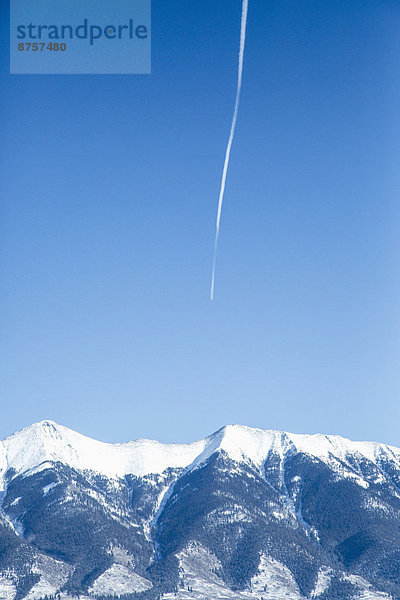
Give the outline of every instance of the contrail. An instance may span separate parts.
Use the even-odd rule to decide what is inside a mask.
[[[214,297],[215,275],[217,253],[222,207],[225,189],[227,172],[229,164],[231,149],[236,127],[240,98],[242,82],[243,64],[243,60],[246,37],[246,32],[248,5],[248,0],[243,0],[242,7],[240,46],[239,52],[238,73],[237,89],[234,112],[226,151],[220,190],[216,222],[216,229],[214,247],[214,253],[212,271],[211,291],[210,296],[212,301]]]

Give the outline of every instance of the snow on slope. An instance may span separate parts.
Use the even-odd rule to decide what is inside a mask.
[[[349,575],[344,578],[358,588],[358,596],[359,600],[393,600],[393,597],[386,593],[375,590],[372,586],[367,580],[362,577],[355,575]]]
[[[252,593],[258,597],[262,597],[266,600],[286,599],[289,600],[300,600],[302,596],[291,572],[286,566],[269,556],[263,554],[260,559],[258,573],[252,578],[251,585]]]
[[[43,555],[38,558],[36,564],[32,567],[31,572],[40,576],[39,580],[31,589],[25,598],[25,600],[35,600],[46,597],[44,595],[55,595],[68,579],[73,569],[70,565]]]
[[[325,567],[321,567],[319,570],[316,583],[314,589],[311,594],[311,598],[318,598],[329,586],[332,574],[332,569]]]
[[[88,590],[91,595],[121,595],[135,592],[139,593],[149,589],[152,587],[152,583],[148,580],[142,577],[133,571],[133,569],[126,565],[124,565],[115,563],[95,580],[91,588]]]
[[[240,592],[235,592],[229,589],[224,582],[215,572],[221,569],[221,565],[217,558],[209,551],[200,544],[193,542],[185,549],[178,554],[180,580],[177,594],[173,593],[168,593],[163,596],[166,600],[218,600],[222,599],[231,600],[247,599],[249,595],[244,595]]]
[[[25,600],[37,600],[46,596],[44,595],[55,595],[67,580],[73,569],[70,565],[46,556],[42,555],[37,557],[36,563],[32,566],[31,573],[41,576],[39,580],[31,589],[25,597]],[[8,569],[0,573],[0,600],[14,600],[17,590],[18,577],[12,570]]]
[[[289,569],[279,562],[262,554],[258,572],[252,579],[249,588],[243,591],[231,591],[216,573],[221,569],[221,565],[215,556],[198,543],[192,542],[187,548],[178,554],[180,581],[177,593],[169,593],[164,595],[165,600],[258,600],[262,598],[266,600],[304,600]]]
[[[217,574],[221,569],[221,565],[216,557],[198,542],[191,542],[185,549],[178,553],[180,579],[177,592],[168,593],[163,596],[163,600],[306,600],[300,591],[290,570],[282,563],[268,555],[262,553],[257,573],[252,578],[249,587],[242,591],[234,591],[228,588],[224,582]],[[357,587],[356,597],[360,600],[392,600],[391,596],[383,592],[376,591],[368,581],[361,577],[353,575],[345,575],[343,578]],[[315,587],[309,598],[317,600],[329,586],[330,580],[333,573],[331,569],[323,566],[319,571]]]
[[[18,473],[45,467],[49,461],[59,461],[78,470],[90,470],[111,477],[121,477],[128,473],[138,476],[142,476],[152,473],[160,473],[169,467],[176,468],[195,468],[205,461],[217,450],[224,450],[234,461],[245,461],[260,468],[270,453],[274,452],[283,457],[289,453],[302,452],[327,461],[332,457],[344,462],[347,456],[355,454],[375,462],[380,456],[385,455],[400,466],[400,449],[372,442],[354,442],[341,437],[320,434],[312,435],[289,434],[284,432],[255,429],[239,425],[227,426],[206,438],[189,444],[164,444],[156,441],[141,439],[125,443],[111,444],[94,440],[50,421],[44,421],[26,428],[0,442],[0,474],[4,474],[8,468],[13,468]]]
[[[1,600],[14,600],[16,593],[16,579],[12,573],[0,573],[0,596]]]
[[[140,476],[152,473],[160,473],[168,467],[185,467],[193,461],[204,448],[206,440],[189,444],[164,444],[154,441],[141,439],[127,443],[115,444],[104,443],[92,439],[50,421],[44,421],[26,428],[7,438],[0,445],[0,469],[14,468],[17,473],[24,472],[50,461],[59,461],[79,470],[91,470],[112,477],[121,477],[128,473]]]

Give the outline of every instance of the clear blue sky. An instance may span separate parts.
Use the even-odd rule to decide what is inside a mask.
[[[358,439],[374,439],[400,446],[400,285],[399,281],[400,99],[400,7],[397,0],[250,0],[242,100],[223,209],[214,304],[209,297],[215,218],[221,170],[234,102],[241,0],[153,0],[153,73],[148,76],[17,76],[8,74],[8,2],[2,0],[0,106],[1,288],[1,438],[32,422],[48,418],[107,442],[147,437],[168,441],[186,441],[205,436],[228,422],[302,432],[336,433]]]

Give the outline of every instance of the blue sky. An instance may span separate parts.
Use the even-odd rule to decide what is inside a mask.
[[[34,421],[48,418],[107,442],[144,437],[183,442],[204,436],[228,423],[304,432],[336,433],[357,439],[374,439],[400,446],[399,417],[400,286],[399,281],[400,7],[395,0],[333,0],[328,3],[309,0],[250,1],[241,108],[231,159],[222,218],[214,303],[209,300],[215,218],[221,172],[234,101],[241,7],[240,0],[152,1],[152,74],[147,76],[20,76],[8,74],[8,3],[1,2],[0,105],[1,291],[1,438]]]

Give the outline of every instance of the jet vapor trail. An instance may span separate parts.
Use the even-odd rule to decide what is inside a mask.
[[[234,112],[226,151],[220,190],[216,222],[216,227],[212,273],[211,290],[210,297],[212,301],[214,297],[215,277],[216,262],[222,207],[225,189],[227,172],[229,164],[231,149],[236,127],[240,98],[242,82],[243,64],[243,60],[246,36],[246,32],[248,5],[248,0],[243,0],[242,8],[240,44],[239,55],[237,88]]]

